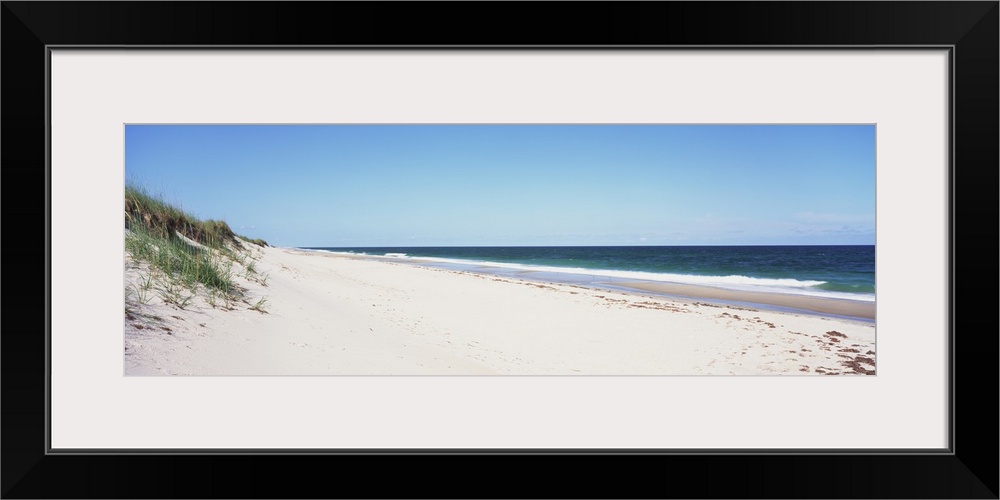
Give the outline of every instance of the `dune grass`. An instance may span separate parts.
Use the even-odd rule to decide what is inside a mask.
[[[178,233],[203,245],[216,249],[224,249],[229,244],[241,249],[242,245],[236,235],[224,221],[209,220],[201,221],[176,207],[164,201],[161,197],[150,194],[143,188],[128,184],[125,189],[125,225],[127,229],[144,230],[151,235],[160,239],[172,239]]]
[[[226,222],[217,220],[200,220],[138,186],[128,184],[125,189],[125,208],[126,250],[135,260],[147,262],[151,267],[164,273],[169,280],[161,296],[165,302],[173,303],[183,308],[192,298],[176,290],[175,281],[195,291],[199,284],[209,289],[213,302],[218,293],[228,305],[234,299],[242,298],[246,291],[234,282],[234,262],[240,263],[249,279],[257,274],[252,262],[248,266],[249,251],[241,241],[266,246],[264,240],[251,240],[235,234]]]

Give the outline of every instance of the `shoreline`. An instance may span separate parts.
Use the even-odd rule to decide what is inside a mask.
[[[729,301],[764,306],[776,306],[823,314],[831,314],[840,317],[876,320],[876,303],[869,302],[789,294],[733,290],[705,286],[649,282],[616,282],[611,285],[692,299]]]
[[[607,278],[594,275],[590,281],[579,279],[558,279],[560,274],[567,277],[587,276],[579,273],[560,273],[552,271],[538,271],[492,266],[471,261],[467,264],[457,264],[416,257],[401,259],[392,256],[357,254],[295,248],[300,251],[335,255],[344,257],[423,266],[436,269],[445,269],[504,277],[512,277],[542,283],[575,284],[599,290],[633,291],[637,293],[648,292],[662,296],[693,300],[715,301],[721,304],[734,304],[747,307],[758,307],[781,312],[797,312],[864,321],[874,321],[876,317],[876,302],[869,301],[788,293],[733,289],[710,286],[678,283]]]
[[[226,309],[198,295],[183,307],[161,301],[155,293],[145,303],[126,303],[124,367],[125,375],[387,375],[644,376],[667,375],[870,375],[875,373],[875,325],[871,322],[713,303],[711,298],[693,300],[656,295],[638,288],[629,292],[562,283],[544,282],[469,270],[455,270],[372,256],[349,256],[291,248],[262,248],[256,267],[268,276],[266,283],[241,280],[250,298]],[[142,266],[126,260],[126,286],[142,277]],[[267,297],[266,310],[253,310],[252,305],[259,297]]]

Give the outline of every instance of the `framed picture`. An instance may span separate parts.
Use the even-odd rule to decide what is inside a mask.
[[[522,26],[523,38],[446,23],[408,24],[419,15],[474,16],[489,8],[467,4],[176,3],[172,4],[8,2],[4,4],[4,164],[22,186],[45,186],[45,224],[21,222],[45,244],[45,280],[39,292],[8,300],[8,306],[37,311],[46,322],[4,335],[4,453],[4,496],[301,496],[307,489],[262,477],[241,484],[246,467],[290,472],[306,461],[360,471],[374,455],[408,470],[415,455],[432,455],[461,471],[486,454],[501,460],[591,455],[607,466],[650,472],[633,486],[655,496],[767,497],[997,497],[996,431],[971,424],[969,415],[996,415],[996,405],[955,389],[958,380],[995,380],[996,358],[982,360],[980,352],[995,352],[996,338],[965,333],[996,328],[956,305],[958,284],[956,258],[961,248],[996,248],[993,231],[956,231],[959,216],[994,229],[996,213],[978,208],[997,198],[997,3],[793,3],[765,4],[679,3],[573,6],[573,15],[596,20],[620,19],[628,25],[602,40],[586,28],[523,15],[528,9],[515,4],[497,18]],[[656,127],[809,129],[854,127],[873,140],[874,237],[878,287],[871,329],[829,328],[824,347],[872,334],[871,346],[832,348],[848,363],[773,377],[749,371],[661,373],[637,361],[590,373],[476,375],[473,371],[364,369],[365,352],[337,359],[356,367],[343,373],[277,368],[248,372],[234,359],[216,359],[230,370],[168,369],[181,377],[147,376],[164,365],[130,363],[128,348],[155,350],[153,344],[130,344],[124,319],[122,201],[135,149],[144,137],[201,125],[213,139],[251,146],[253,127],[338,128],[359,135],[407,126],[408,137],[447,125],[461,130],[445,139],[534,127],[532,134],[573,134],[585,125],[603,134]],[[251,191],[239,164],[210,175],[207,162],[192,171],[202,190]],[[442,495],[411,481],[373,486],[346,480],[347,496]],[[616,478],[588,482],[568,493],[619,497],[640,494]],[[573,192],[547,173],[536,187],[540,199]],[[849,230],[844,214],[815,211],[806,217]],[[269,354],[309,348],[297,337],[278,343],[271,336]],[[258,331],[237,327],[226,330],[251,351]],[[491,496],[523,496],[519,481],[489,488]],[[790,195],[759,184],[749,202]],[[297,172],[276,165],[267,174],[275,187]],[[242,277],[266,288],[265,278],[241,261]],[[406,145],[367,135],[354,138],[395,149]],[[816,142],[798,139],[800,148],[816,150],[835,140],[825,136]],[[257,235],[249,223],[234,228],[249,246]],[[260,206],[279,206],[265,191],[252,191]],[[444,171],[426,170],[439,181],[419,184],[424,191],[444,182]],[[357,218],[365,196],[341,207]],[[383,176],[366,184],[372,195],[388,185]],[[408,164],[395,174],[419,177],[421,167]],[[584,465],[579,473],[598,478],[598,466]],[[829,186],[847,174],[830,168]],[[263,300],[244,309],[266,315]],[[757,136],[757,149],[785,147],[775,145]],[[164,150],[181,151],[192,143],[176,142]],[[713,19],[693,32],[691,19]],[[354,242],[332,247],[387,246]],[[567,494],[563,480],[548,490]],[[390,249],[380,259],[403,258]]]

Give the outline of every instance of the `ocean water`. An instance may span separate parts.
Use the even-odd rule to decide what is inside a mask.
[[[341,253],[362,254],[400,260],[417,260],[440,267],[579,283],[609,283],[633,281],[649,281],[711,286],[732,289],[869,301],[875,301],[875,247],[871,245],[856,246],[667,246],[499,247],[380,247],[358,248],[308,247],[304,249]]]

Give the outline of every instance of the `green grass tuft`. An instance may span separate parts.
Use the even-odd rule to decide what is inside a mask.
[[[165,272],[167,284],[160,297],[182,308],[190,302],[191,297],[182,295],[174,289],[174,281],[184,284],[186,288],[196,290],[200,284],[208,289],[214,307],[216,292],[223,297],[227,306],[235,299],[244,297],[244,290],[233,281],[233,261],[238,261],[251,275],[256,273],[253,263],[247,261],[249,252],[226,222],[217,220],[200,220],[135,185],[127,185],[125,189],[125,206],[126,250],[134,259],[148,262],[153,268]],[[151,286],[151,274],[135,291],[148,291]],[[245,240],[250,243],[267,245],[262,240]],[[136,293],[140,300],[145,299],[148,294]]]
[[[264,306],[267,302],[267,297],[263,297],[258,300],[258,302],[249,308],[252,310],[255,310],[263,314],[267,314],[267,312],[264,308]]]

